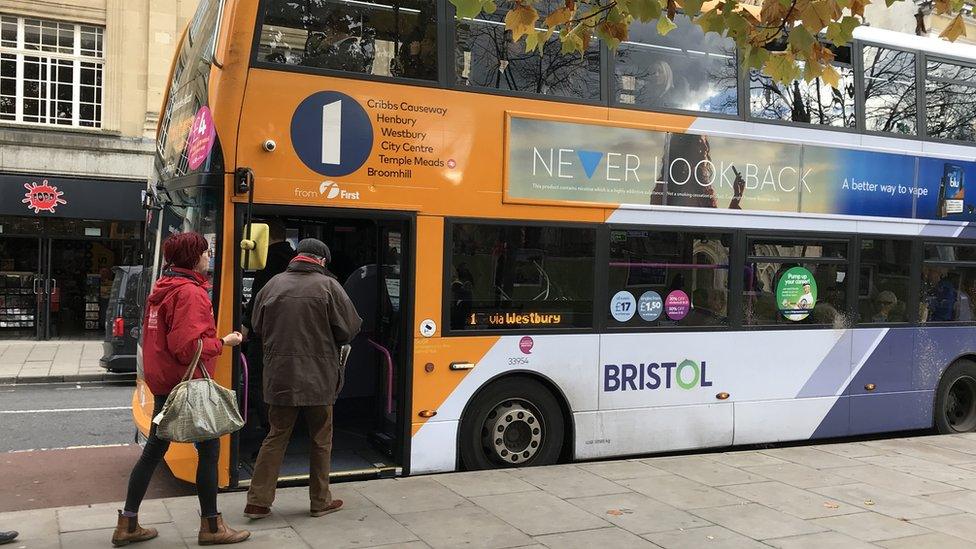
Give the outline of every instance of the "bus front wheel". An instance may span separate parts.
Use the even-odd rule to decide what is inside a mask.
[[[491,384],[477,395],[462,419],[460,427],[460,453],[463,466],[469,470],[548,465],[556,463],[562,450],[565,427],[560,406],[553,394],[539,382],[528,378],[521,377],[503,379]]]
[[[976,430],[976,362],[968,360],[960,360],[949,367],[944,374],[940,383],[936,399],[935,413],[935,424],[939,433],[945,434],[971,432]]]

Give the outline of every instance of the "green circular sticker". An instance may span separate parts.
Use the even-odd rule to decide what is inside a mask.
[[[776,295],[777,303],[780,312],[787,319],[793,321],[800,321],[806,319],[816,304],[817,296],[817,286],[813,275],[808,269],[801,267],[792,267],[781,276],[777,285]]]

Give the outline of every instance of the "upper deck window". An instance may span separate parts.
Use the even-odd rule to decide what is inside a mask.
[[[631,27],[629,40],[621,43],[616,53],[613,84],[615,102],[644,107],[723,113],[733,115],[737,114],[737,68],[734,42],[713,32],[706,33],[685,16],[679,14],[675,18],[678,27],[665,36],[661,36],[656,29],[656,22],[644,23],[635,22]]]
[[[946,61],[929,59],[927,63],[926,88],[926,128],[929,136],[962,141],[976,141],[976,67],[952,63]]]
[[[200,0],[196,12],[180,45],[174,62],[167,100],[157,135],[157,161],[155,177],[162,181],[183,176],[195,170],[190,168],[186,151],[187,139],[190,128],[201,107],[209,104],[209,82],[214,60],[214,50],[224,3],[220,0]],[[219,141],[213,148],[208,162],[204,162],[198,169],[205,171],[219,171],[223,169]]]
[[[593,39],[584,55],[577,53],[561,53],[561,45],[558,35],[554,35],[543,45],[538,46],[541,51],[526,52],[524,39],[513,44],[511,32],[506,30],[504,20],[508,9],[500,5],[493,15],[483,14],[474,19],[459,19],[456,24],[455,72],[458,85],[596,101],[600,99],[600,48],[598,40]],[[551,11],[564,5],[563,1],[539,0],[534,6],[542,17],[546,17]]]
[[[302,2],[270,0],[264,14],[257,60],[269,63],[342,71],[367,75],[436,81],[438,77],[436,5],[433,0],[379,0],[375,2],[355,0],[310,0]]]
[[[916,53],[865,45],[863,49],[865,122],[867,131],[887,132],[912,135],[917,134],[917,112]]]
[[[802,78],[795,80],[788,85],[777,82],[761,72],[752,70],[749,77],[751,114],[754,118],[797,122],[829,126],[854,128],[856,123],[855,106],[855,76],[851,60],[851,48],[827,46],[835,53],[833,67],[839,74],[839,88],[835,89],[819,77],[809,82]],[[769,49],[777,49],[771,45]]]

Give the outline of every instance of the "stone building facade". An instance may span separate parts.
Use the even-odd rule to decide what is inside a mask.
[[[199,0],[0,0],[0,14],[6,19],[17,19],[19,25],[28,20],[74,25],[82,24],[101,30],[102,75],[101,82],[101,116],[95,128],[0,119],[0,168],[5,171],[31,172],[43,165],[57,166],[55,172],[60,175],[106,177],[146,181],[151,163],[154,137],[160,109],[175,48],[188,21],[195,11]]]
[[[106,309],[116,266],[141,264],[141,237],[145,215],[140,199],[152,166],[156,128],[174,53],[199,0],[0,0],[0,338],[99,337],[114,314]]]

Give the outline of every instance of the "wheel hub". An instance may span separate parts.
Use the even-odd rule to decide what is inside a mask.
[[[530,403],[513,400],[504,402],[495,407],[488,415],[485,422],[484,437],[485,447],[492,459],[510,464],[520,464],[531,460],[539,451],[543,442],[544,429],[537,413]]]
[[[957,378],[950,387],[947,395],[945,407],[945,414],[947,422],[952,429],[958,432],[969,432],[976,429],[976,380],[968,376]]]

